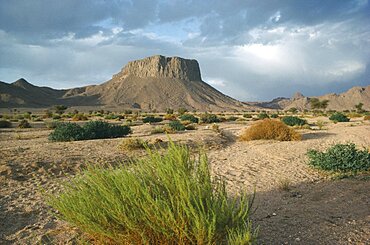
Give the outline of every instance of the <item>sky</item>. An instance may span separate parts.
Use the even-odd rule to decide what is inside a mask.
[[[0,81],[12,82],[22,77],[34,85],[58,88],[69,88],[102,83],[108,80],[129,61],[159,54],[167,56],[178,56],[186,58],[197,59],[200,65],[203,80],[222,92],[242,101],[257,101],[270,100],[276,97],[291,97],[297,90],[308,96],[342,92],[354,86],[365,86],[370,84],[370,3],[366,0],[172,0],[13,0],[0,0]]]

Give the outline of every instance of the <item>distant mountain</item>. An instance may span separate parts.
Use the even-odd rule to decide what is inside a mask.
[[[139,60],[130,62],[118,73],[113,75],[112,79],[100,85],[89,86],[64,90],[57,90],[45,87],[38,87],[31,84],[25,80],[21,79],[11,84],[1,82],[0,87],[0,107],[45,107],[57,104],[64,104],[70,106],[105,106],[121,108],[137,108],[145,110],[154,109],[162,111],[168,108],[177,108],[184,107],[190,110],[198,110],[203,111],[212,110],[214,111],[248,109],[248,106],[230,97],[223,94],[206,83],[202,81],[198,62],[195,60],[184,59],[179,57],[166,57],[158,55]]]
[[[332,93],[321,96],[309,97],[304,96],[300,93],[297,92],[292,98],[277,98],[269,102],[264,102],[256,103],[253,105],[270,109],[274,109],[287,110],[294,107],[300,110],[311,109],[310,100],[312,98],[316,98],[320,100],[329,100],[326,110],[339,110],[337,111],[346,110],[351,110],[355,109],[355,105],[363,102],[363,109],[370,110],[370,85],[365,87],[354,87],[343,93],[339,94]]]

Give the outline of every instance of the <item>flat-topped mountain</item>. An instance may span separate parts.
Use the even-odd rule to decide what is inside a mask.
[[[11,84],[3,83],[0,84],[0,107],[43,107],[58,104],[64,104],[70,106],[98,106],[117,107],[117,109],[128,108],[136,108],[146,110],[154,109],[162,111],[168,108],[175,108],[184,107],[190,110],[198,110],[202,111],[213,110],[213,111],[247,109],[249,107],[230,97],[223,94],[206,83],[202,81],[199,65],[196,60],[186,59],[178,57],[167,57],[158,55],[138,60],[129,62],[120,72],[116,74],[108,81],[100,85],[89,86],[64,90],[55,90],[50,88],[34,86],[23,79]]]

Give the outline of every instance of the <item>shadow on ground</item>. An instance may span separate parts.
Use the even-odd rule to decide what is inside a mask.
[[[302,183],[295,186],[291,186],[289,190],[282,190],[276,189],[268,192],[256,193],[254,207],[257,208],[252,217],[254,224],[260,226],[259,237],[259,244],[368,244],[370,241],[370,198],[369,194],[370,186],[370,180],[348,179],[330,180],[322,182],[312,183]]]

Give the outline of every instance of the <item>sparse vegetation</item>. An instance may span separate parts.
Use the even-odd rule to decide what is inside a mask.
[[[329,102],[329,100],[323,100],[321,101],[317,98],[310,98],[309,100],[311,108],[312,109],[324,109],[324,111],[327,107]]]
[[[169,127],[175,131],[184,131],[186,129],[184,125],[179,121],[178,120],[174,120],[170,122],[169,123]]]
[[[123,141],[119,144],[119,148],[122,150],[126,150],[131,151],[129,150],[145,149],[145,148],[148,144],[148,142],[143,140],[139,138],[129,138],[122,140]]]
[[[268,114],[264,112],[263,112],[258,115],[258,119],[262,120],[265,119],[270,118]]]
[[[337,144],[328,149],[326,152],[322,152],[312,149],[307,152],[309,159],[309,165],[322,170],[342,172],[354,172],[365,171],[370,170],[370,155],[369,151],[365,149],[361,150],[357,149],[355,144],[351,143],[346,144]]]
[[[78,227],[83,231],[89,234],[98,244],[224,244],[253,244],[256,240],[256,234],[253,230],[249,217],[251,204],[245,193],[241,193],[239,198],[227,195],[225,181],[212,179],[207,158],[203,153],[197,158],[191,157],[188,148],[171,143],[164,155],[156,151],[148,151],[148,157],[136,161],[129,166],[121,166],[116,168],[90,167],[80,176],[64,184],[63,192],[57,195],[49,194],[47,198],[50,205],[58,211],[60,218]]]
[[[100,121],[89,121],[82,127],[77,124],[73,123],[61,123],[57,124],[55,130],[49,136],[49,140],[54,141],[72,141],[93,139],[116,138],[128,135],[131,131],[129,126],[112,125],[106,122]]]
[[[144,118],[143,119],[143,123],[154,123],[163,121],[163,119],[158,117],[148,116]]]
[[[199,122],[199,118],[198,118],[191,114],[184,114],[180,116],[180,120],[183,121],[189,121],[193,123],[197,123]]]
[[[220,120],[217,116],[213,114],[206,113],[202,115],[201,114],[200,121],[203,123],[216,123],[220,122]]]
[[[18,125],[18,128],[31,128],[31,126],[29,122],[27,121],[29,120],[21,120]]]
[[[151,130],[151,134],[160,134],[165,132],[165,129],[163,127],[159,126],[155,127],[155,128]]]
[[[266,119],[257,123],[246,129],[240,137],[240,139],[245,141],[265,139],[270,139],[282,141],[286,141],[299,140],[301,139],[301,135],[280,121],[270,119]]]
[[[328,118],[332,121],[337,122],[348,122],[351,120],[348,117],[343,114],[339,112],[337,112],[333,114]]]
[[[0,120],[0,128],[10,128],[11,126],[11,122],[6,120]]]
[[[370,115],[365,115],[364,118],[364,120],[370,120]]]
[[[307,121],[298,117],[294,116],[286,116],[282,118],[281,121],[287,125],[292,126],[302,126],[308,123],[307,122]]]
[[[75,114],[72,118],[73,121],[84,121],[88,120],[87,116],[86,116],[83,114]]]

